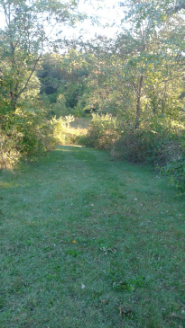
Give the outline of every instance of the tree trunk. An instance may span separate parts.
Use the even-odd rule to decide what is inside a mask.
[[[162,113],[163,115],[165,113],[166,101],[167,96],[166,98],[167,88],[167,82],[165,82],[164,96],[162,100],[162,111],[161,109]]]
[[[139,128],[140,122],[141,106],[141,94],[143,82],[143,75],[141,75],[140,78],[139,83],[139,87],[137,93],[137,97],[136,112],[136,123],[135,128]]]

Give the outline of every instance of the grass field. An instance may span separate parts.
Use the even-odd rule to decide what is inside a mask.
[[[0,328],[110,328],[127,327],[154,328],[185,327],[185,203],[183,198],[176,196],[176,192],[166,178],[158,177],[150,166],[134,166],[124,162],[114,162],[106,152],[80,147],[64,147],[60,146],[39,163],[33,164],[22,164],[21,169],[13,172],[0,171]]]

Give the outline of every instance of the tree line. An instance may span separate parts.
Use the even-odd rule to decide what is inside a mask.
[[[182,0],[173,1],[169,0],[129,0],[125,2],[120,2],[120,10],[122,17],[118,32],[113,39],[103,35],[97,35],[92,39],[67,40],[62,34],[64,30],[87,18],[85,14],[78,12],[78,1],[69,0],[64,3],[49,0],[45,1],[21,1],[2,0],[0,4],[1,12],[4,18],[4,25],[1,29],[0,50],[0,122],[1,144],[1,167],[7,162],[15,162],[21,157],[34,156],[53,148],[55,141],[52,133],[53,127],[52,118],[58,119],[69,114],[76,116],[83,116],[94,113],[107,115],[111,114],[119,123],[119,128],[132,139],[134,134],[137,138],[143,138],[137,133],[149,133],[148,138],[153,140],[155,135],[164,135],[168,129],[169,139],[178,140],[178,145],[183,145],[185,84],[184,67],[185,60],[184,27],[185,21],[184,14],[185,6]],[[179,155],[173,154],[171,162],[178,159]],[[183,159],[183,146],[181,152]]]

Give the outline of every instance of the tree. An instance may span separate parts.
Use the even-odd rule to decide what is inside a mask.
[[[74,25],[76,21],[82,19],[82,15],[77,12],[78,0],[66,0],[65,2],[56,0],[0,0],[0,4],[1,18],[4,14],[4,25],[0,31],[1,36],[0,39],[0,145],[1,149],[0,156],[0,167],[6,157],[7,159],[7,166],[12,162],[12,158],[16,158],[15,163],[22,154],[30,155],[40,154],[53,147],[52,128],[52,124],[47,120],[45,110],[39,107],[37,101],[37,97],[40,91],[40,82],[36,75],[36,71],[43,58],[43,54],[49,51],[55,51],[59,48],[65,47],[65,41],[60,36],[66,25]]]
[[[183,89],[184,81],[183,69],[184,63],[184,59],[182,54],[183,48],[183,43],[179,41],[182,36],[182,30],[184,26],[184,17],[173,13],[179,10],[172,10],[170,14],[170,9],[174,8],[172,1],[165,1],[160,2],[156,0],[151,1],[135,0],[130,0],[127,9],[127,17],[123,20],[129,23],[129,30],[123,29],[123,31],[115,44],[115,51],[121,59],[123,67],[123,83],[125,87],[129,86],[133,88],[134,93],[136,97],[136,127],[138,127],[141,115],[141,108],[145,110],[150,108],[154,116],[160,113],[172,115],[173,110],[175,114],[179,110],[183,110],[183,104],[179,97]],[[179,9],[183,9],[182,5]],[[170,18],[173,14],[173,19]]]
[[[41,91],[40,98],[48,100],[55,106],[55,102],[61,99],[65,100],[67,108],[65,108],[65,115],[68,113],[66,112],[76,114],[76,107],[78,107],[77,112],[79,109],[79,101],[83,95],[86,89],[86,85],[85,81],[89,73],[88,69],[87,56],[72,48],[68,50],[67,54],[45,54],[43,57],[43,61],[41,66],[37,72],[41,85]],[[60,117],[64,115],[61,109],[61,113]],[[59,109],[61,101],[59,101],[58,107]],[[61,95],[65,96],[63,98],[59,97]],[[60,112],[57,110],[58,114]],[[80,111],[83,112],[83,109]]]
[[[56,0],[40,0],[36,1],[14,0],[0,0],[0,7],[1,11],[4,15],[5,25],[1,30],[0,49],[1,64],[0,62],[0,79],[1,97],[0,102],[5,111],[14,112],[21,98],[34,83],[33,82],[36,78],[35,73],[37,66],[43,54],[46,50],[56,48],[62,41],[59,37],[61,33],[59,27],[61,28],[61,24],[75,24],[76,21],[82,18],[82,16],[76,12],[78,2],[74,0],[69,0],[68,2],[62,3]]]

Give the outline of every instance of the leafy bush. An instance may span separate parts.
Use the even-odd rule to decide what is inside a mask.
[[[12,168],[19,160],[21,155],[19,151],[16,148],[17,143],[19,138],[15,130],[9,131],[9,135],[5,134],[4,131],[0,130],[0,169],[12,169]]]
[[[33,156],[35,157],[40,155],[47,151],[53,149],[55,142],[53,136],[53,127],[49,120],[45,118],[46,113],[44,110],[35,108],[37,109],[29,109],[25,111],[18,109],[16,110],[16,114],[14,118],[14,124],[20,137],[19,143],[16,146],[22,155],[27,156]]]
[[[110,149],[113,144],[117,139],[118,138],[117,127],[118,123],[116,118],[113,118],[111,114],[102,115],[96,114],[92,114],[92,121],[89,128],[87,138],[87,145],[102,149]]]
[[[74,113],[75,117],[83,117],[87,116],[87,114],[84,109],[84,108],[80,102],[79,102],[75,108],[74,109]]]
[[[62,116],[66,116],[70,114],[70,110],[66,107],[66,101],[64,95],[60,94],[57,98],[57,99],[56,103],[52,105],[52,108],[49,112],[49,117],[56,117],[57,119],[61,117]]]
[[[23,111],[22,109],[18,108],[12,116],[9,116],[7,120],[4,119],[4,124],[1,125],[0,144],[0,168],[11,168],[22,158],[30,158],[35,159],[39,156],[50,150],[54,148],[55,142],[53,135],[53,126],[50,121],[47,120],[45,116],[46,112],[40,109],[26,109]]]
[[[174,127],[167,124],[153,124],[153,123],[148,126],[144,125],[137,129],[132,125],[123,125],[119,140],[115,143],[113,149],[113,153],[120,157],[128,160],[134,163],[151,163],[159,167],[163,166],[177,158],[183,151],[182,143],[181,142],[182,138],[182,134]]]
[[[162,170],[165,172],[169,175],[171,176],[171,180],[178,190],[180,195],[185,195],[185,158],[184,156],[182,157],[177,159],[172,162],[167,164],[167,166]]]
[[[102,149],[108,149],[114,157],[125,159],[133,163],[151,163],[158,169],[171,175],[171,178],[181,194],[185,194],[185,148],[184,127],[160,118],[159,121],[156,117],[148,123],[143,120],[141,126],[136,129],[134,125],[130,123],[118,122],[118,119],[114,118],[110,115],[103,115],[93,114],[93,119],[88,132],[86,144],[87,145]]]
[[[53,135],[55,139],[56,143],[60,144],[73,143],[73,141],[71,141],[71,137],[69,131],[69,124],[74,121],[74,116],[70,115],[69,116],[57,118],[55,116],[51,121],[51,123],[53,127]]]

